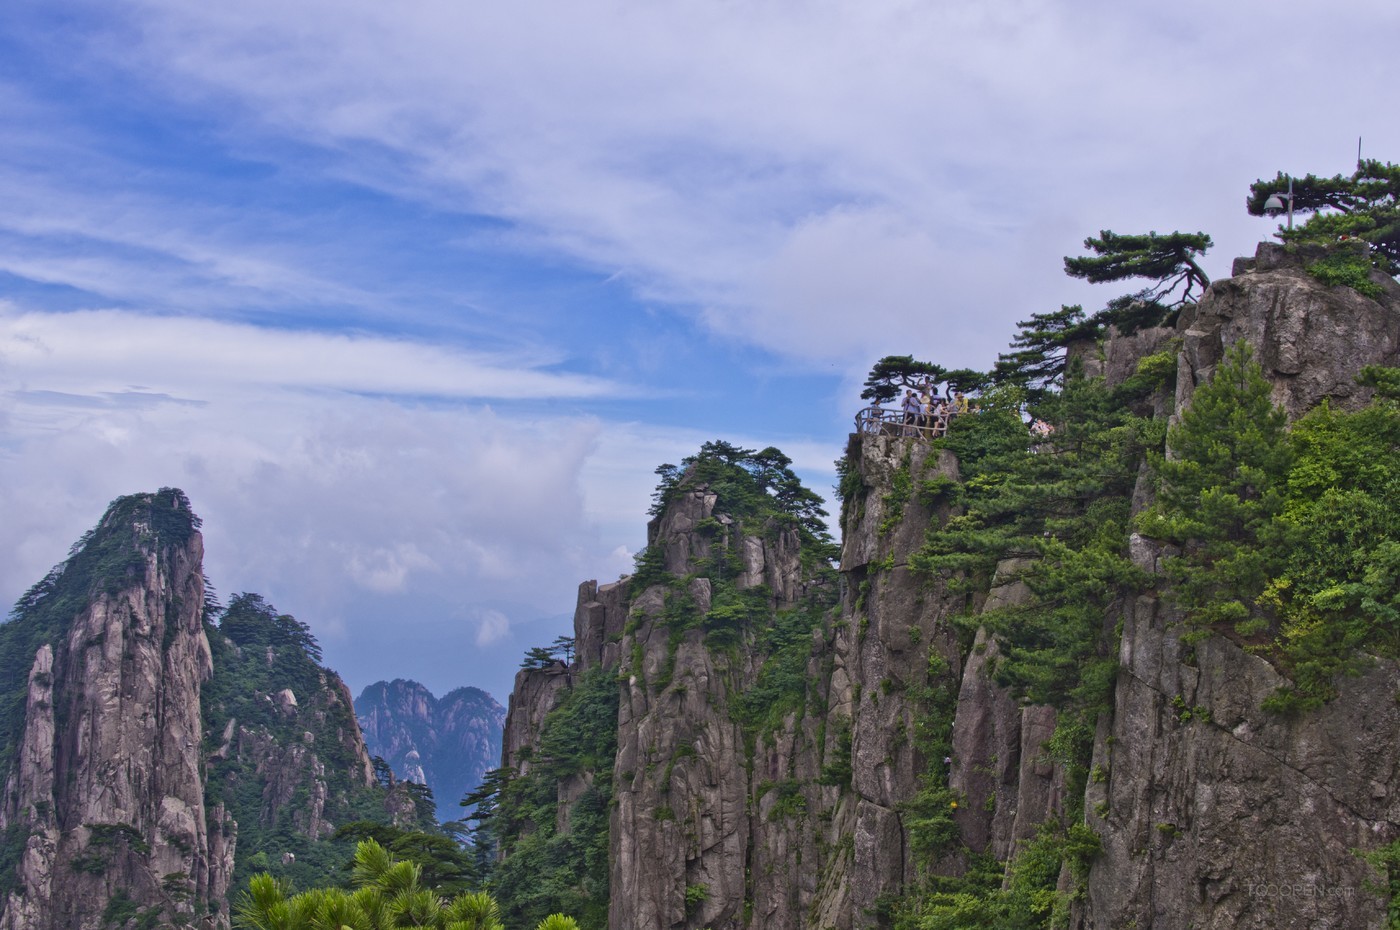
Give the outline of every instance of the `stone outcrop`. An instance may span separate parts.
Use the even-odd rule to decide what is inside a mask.
[[[502,766],[524,775],[530,771],[532,750],[538,745],[545,719],[557,705],[561,695],[571,682],[568,668],[562,662],[545,669],[522,669],[517,672],[512,697],[503,728]]]
[[[1270,663],[1217,636],[1188,648],[1176,636],[1180,619],[1153,597],[1141,597],[1127,611],[1113,724],[1096,749],[1096,762],[1110,777],[1095,792],[1090,817],[1105,847],[1091,869],[1085,927],[1125,926],[1267,928],[1380,928],[1387,925],[1385,899],[1373,892],[1378,878],[1354,851],[1374,848],[1399,837],[1400,705],[1400,669],[1392,662],[1378,663],[1361,677],[1342,679],[1340,697],[1319,710],[1294,719],[1264,712],[1259,706],[1283,681]]]
[[[312,840],[328,837],[375,779],[345,685],[299,645],[240,647],[224,632],[206,623],[200,525],[181,491],[165,490],[117,499],[65,562],[22,599],[11,622],[0,628],[3,649],[33,642],[22,716],[5,715],[5,725],[15,727],[10,767],[0,803],[0,835],[9,867],[1,874],[0,927],[4,930],[92,930],[129,924],[227,929],[239,833],[291,832]],[[267,623],[305,636],[305,629],[248,595]],[[3,680],[0,689],[18,697],[17,681]],[[280,852],[264,838],[264,852]]]
[[[1123,607],[1120,664],[1113,716],[1100,724],[1093,765],[1104,777],[1088,785],[1085,810],[1104,847],[1090,870],[1085,907],[1077,918],[1082,927],[1379,928],[1387,925],[1385,895],[1376,893],[1379,880],[1357,853],[1400,839],[1400,810],[1392,799],[1400,788],[1399,667],[1381,660],[1359,677],[1339,680],[1340,696],[1320,709],[1294,717],[1264,712],[1261,704],[1284,682],[1274,665],[1217,636],[1188,646],[1180,640],[1183,619],[1168,603],[1146,594]],[[1245,340],[1273,386],[1273,398],[1293,419],[1325,400],[1342,409],[1357,409],[1371,394],[1353,381],[1362,366],[1400,364],[1400,285],[1376,272],[1371,276],[1382,292],[1375,300],[1348,288],[1324,286],[1303,269],[1319,255],[1265,243],[1252,260],[1237,260],[1233,278],[1215,283],[1179,323],[1182,346],[1176,393],[1178,415],[1230,345]],[[1135,536],[1132,557],[1146,572],[1161,573],[1162,546]]]
[[[1196,386],[1208,380],[1228,347],[1242,340],[1251,346],[1273,386],[1273,400],[1293,419],[1327,399],[1340,409],[1355,409],[1370,399],[1370,391],[1355,385],[1354,377],[1364,365],[1400,365],[1400,328],[1395,325],[1395,313],[1400,307],[1400,284],[1376,271],[1371,275],[1382,296],[1373,299],[1347,287],[1324,285],[1305,270],[1305,264],[1321,256],[1314,248],[1299,254],[1275,244],[1261,243],[1254,258],[1236,260],[1233,277],[1214,283],[1196,306],[1186,307],[1178,328],[1183,341],[1177,393],[1177,409],[1185,409]]]
[[[964,604],[913,576],[906,558],[920,546],[931,522],[947,517],[927,507],[915,490],[924,481],[937,476],[956,478],[956,461],[945,452],[933,458],[926,443],[880,435],[855,441],[850,452],[863,486],[846,504],[841,567],[846,591],[842,614],[847,621],[834,639],[833,706],[848,707],[852,739],[851,795],[846,802],[853,809],[853,847],[847,883],[851,909],[838,926],[872,926],[880,899],[897,891],[913,878],[915,868],[904,806],[914,798],[930,765],[947,766],[944,759],[926,759],[913,738],[930,709],[912,696],[958,681],[963,661],[949,617]]]
[[[98,927],[114,895],[186,922],[213,910],[206,922],[223,925],[235,835],[223,809],[206,810],[201,763],[200,687],[212,672],[210,649],[201,620],[203,600],[202,543],[182,495],[168,501],[146,495],[112,508],[96,532],[139,556],[128,566],[133,575],[127,583],[99,585],[55,648],[45,644],[34,656],[19,762],[9,776],[0,827],[27,831],[28,837],[0,923],[6,930],[85,930]],[[185,522],[183,538],[173,542],[160,536],[153,513],[173,513]]]

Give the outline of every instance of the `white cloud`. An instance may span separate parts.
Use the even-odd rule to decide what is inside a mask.
[[[206,519],[210,574],[223,590],[254,589],[316,626],[332,661],[350,640],[382,643],[356,674],[412,674],[432,665],[449,687],[483,666],[496,675],[520,634],[569,610],[577,581],[621,572],[641,542],[654,465],[688,456],[707,438],[785,449],[811,487],[826,492],[837,447],[799,435],[717,436],[673,422],[659,406],[622,407],[652,392],[573,372],[581,356],[642,378],[675,364],[663,341],[703,343],[721,404],[741,402],[758,366],[819,369],[843,380],[852,401],[864,370],[880,354],[911,352],[949,365],[988,365],[1027,313],[1109,297],[1063,277],[1058,259],[1099,229],[1207,229],[1220,244],[1207,265],[1217,275],[1270,230],[1239,208],[1249,180],[1284,169],[1347,171],[1358,132],[1370,152],[1394,159],[1400,133],[1373,91],[1396,84],[1394,4],[1359,0],[1344,17],[1306,16],[1314,47],[1349,49],[1346,63],[1289,49],[1285,25],[1310,9],[1299,2],[1176,3],[790,0],[477,4],[254,0],[231,5],[145,0],[117,7],[64,0],[85,28],[36,38],[73,83],[108,78],[129,109],[106,121],[40,74],[1,78],[0,271],[80,296],[62,304],[158,307],[164,314],[90,309],[59,315],[0,305],[0,589],[16,593],[38,578],[119,493],[181,485]],[[612,276],[659,315],[678,309],[727,341],[767,349],[738,363],[687,328],[617,330],[613,308],[592,302],[566,336],[548,327],[574,305],[528,313],[489,280],[495,257],[540,277],[582,265]],[[408,332],[482,332],[490,342],[436,344]],[[147,131],[178,143],[168,157],[143,163]],[[342,208],[361,225],[390,214],[402,238],[340,222]],[[419,244],[438,276],[416,277]],[[540,305],[555,295],[532,276]],[[415,235],[428,213],[441,225]]]
[[[355,583],[369,590],[381,593],[389,593],[403,591],[412,572],[440,572],[440,566],[413,542],[400,542],[390,546],[365,547],[341,543],[335,544],[334,548],[344,553],[348,574]]]
[[[259,135],[295,137],[343,154],[333,168],[365,184],[511,219],[517,238],[617,271],[645,295],[699,308],[724,332],[784,354],[867,364],[871,342],[850,336],[851,324],[947,328],[954,352],[979,351],[984,360],[1005,344],[1009,322],[1075,292],[1056,259],[1100,227],[1210,227],[1235,252],[1268,231],[1238,209],[1248,180],[1334,146],[1298,138],[1354,128],[1400,144],[1363,93],[1337,94],[1338,70],[1325,56],[1285,55],[1258,31],[1301,5],[1195,2],[1155,8],[1029,0],[1011,4],[874,2],[856,3],[526,3],[506,7],[256,2],[227,7],[149,0],[140,7],[143,42],[127,53],[134,67],[159,70],[174,94],[227,106],[252,150]],[[1387,85],[1395,73],[1380,24],[1398,15],[1387,3],[1371,2],[1352,13],[1374,24],[1360,35],[1343,19],[1312,18],[1315,42],[1346,45],[1355,87]]]
[[[224,594],[251,589],[310,623],[332,659],[367,635],[365,625],[405,621],[443,632],[455,609],[509,602],[533,616],[551,616],[571,603],[576,582],[610,560],[621,539],[603,540],[585,509],[581,475],[596,447],[599,424],[593,419],[495,409],[461,401],[475,394],[562,397],[608,393],[606,383],[511,366],[500,360],[401,341],[266,330],[246,326],[105,312],[55,315],[0,310],[0,465],[0,543],[8,555],[0,565],[0,588],[12,599],[41,576],[116,496],[166,486],[181,486],[205,521],[206,571]],[[515,651],[506,626],[489,617],[477,634],[456,634],[469,643]],[[502,659],[484,653],[457,673],[502,688],[492,677]],[[373,657],[400,668],[417,639],[407,637]],[[389,390],[457,399],[430,405],[361,392]]]
[[[544,370],[563,359],[553,353],[488,354],[425,344],[400,338],[302,330],[283,330],[188,317],[162,317],[110,310],[57,313],[0,312],[0,371],[22,388],[41,376],[45,391],[130,393],[132,384],[207,396],[236,385],[239,389],[322,390],[461,398],[521,399],[598,397],[618,393],[620,388],[601,379]]]
[[[510,622],[506,615],[497,610],[489,609],[484,609],[476,612],[477,630],[475,637],[475,644],[479,647],[485,647],[499,641],[506,636],[510,628]]]

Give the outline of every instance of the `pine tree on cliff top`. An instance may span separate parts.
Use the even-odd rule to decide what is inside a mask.
[[[1085,248],[1093,252],[1094,256],[1066,257],[1064,262],[1067,275],[1098,283],[1140,278],[1156,282],[1136,297],[1142,300],[1172,306],[1193,301],[1193,291],[1204,291],[1211,281],[1195,259],[1212,246],[1211,237],[1203,232],[1190,233],[1174,232],[1165,235],[1154,232],[1126,235],[1103,230],[1097,238],[1089,237],[1084,240]],[[1166,301],[1179,287],[1180,297]]]
[[[875,363],[866,379],[861,398],[878,405],[900,398],[902,390],[917,389],[927,382],[936,384],[943,381],[947,373],[943,367],[934,363],[916,360],[910,355],[898,356],[886,356]]]
[[[1361,160],[1351,176],[1318,177],[1311,174],[1291,179],[1294,214],[1309,214],[1307,222],[1289,229],[1281,229],[1277,234],[1285,243],[1331,243],[1339,239],[1356,238],[1369,243],[1373,265],[1392,276],[1400,272],[1400,166],[1375,160]],[[1287,199],[1291,178],[1280,172],[1275,178],[1258,180],[1251,185],[1246,207],[1250,215],[1263,216],[1270,195]]]

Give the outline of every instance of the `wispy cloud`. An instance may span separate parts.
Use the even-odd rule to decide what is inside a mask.
[[[408,396],[507,400],[605,397],[621,393],[625,388],[602,379],[549,370],[562,360],[555,349],[513,354],[492,354],[431,345],[400,338],[303,330],[285,330],[190,317],[155,316],[107,309],[56,313],[6,311],[0,308],[0,372],[16,386],[54,391],[122,391],[137,383],[187,396],[208,396],[236,386],[238,390],[330,390]]]
[[[254,3],[225,8],[146,0],[140,14],[143,40],[124,54],[136,67],[157,67],[172,95],[229,106],[254,151],[262,138],[291,136],[338,153],[332,168],[363,183],[509,219],[513,235],[609,270],[623,269],[640,294],[694,308],[722,332],[798,358],[854,361],[876,347],[868,330],[919,320],[948,325],[927,346],[984,359],[1005,337],[957,322],[973,313],[1006,323],[1073,290],[1054,259],[1099,225],[1208,226],[1218,233],[1261,234],[1237,207],[1249,179],[1272,168],[1259,151],[1272,146],[1278,157],[1321,152],[1288,130],[1300,108],[1331,126],[1373,120],[1366,106],[1308,86],[1335,78],[1331,64],[1302,55],[1289,62],[1290,93],[1266,93],[1282,76],[1257,28],[1289,5],[1188,3],[1149,11],[1098,2],[1073,6],[1041,0],[1004,5],[903,3],[749,4],[534,3],[489,9],[437,2],[390,8],[370,3]],[[1382,41],[1325,19],[1316,28],[1364,44]],[[1253,101],[1248,146],[1239,145],[1241,100]],[[1047,247],[1034,265],[1005,268],[1023,258],[1027,240]],[[1394,22],[1392,8],[1372,1],[1363,15]],[[1362,69],[1376,70],[1375,58],[1357,49]]]
[[[473,365],[449,353],[395,342],[322,339],[198,321],[147,320],[127,314],[91,313],[51,320],[36,314],[0,317],[0,508],[6,515],[0,586],[13,597],[36,580],[98,516],[106,502],[120,495],[169,485],[185,488],[205,522],[207,573],[224,592],[255,590],[311,623],[332,661],[361,685],[379,674],[416,674],[439,682],[471,679],[499,690],[508,682],[491,672],[523,647],[498,626],[487,640],[504,655],[454,660],[452,642],[472,639],[452,628],[462,610],[484,605],[532,618],[552,615],[571,602],[573,588],[618,542],[603,540],[584,506],[580,475],[597,446],[598,422],[548,413],[513,415],[465,401],[427,405],[382,393],[384,388],[462,397],[513,389],[556,398],[607,386],[478,364],[466,380],[456,369]],[[364,650],[379,624],[403,622],[401,642],[380,652]],[[82,323],[89,336],[71,345],[64,327]],[[438,651],[414,660],[419,643],[437,638]],[[384,371],[397,364],[419,369],[415,375],[389,377]],[[259,353],[287,360],[287,369],[267,361],[248,363]]]

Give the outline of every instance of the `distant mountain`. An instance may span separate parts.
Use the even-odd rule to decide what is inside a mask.
[[[480,784],[486,772],[500,765],[505,709],[485,691],[474,687],[461,687],[439,699],[417,681],[397,679],[390,682],[380,681],[365,688],[353,704],[370,754],[383,758],[398,778],[426,784],[433,790],[440,820],[458,819],[462,813],[457,802]]]

